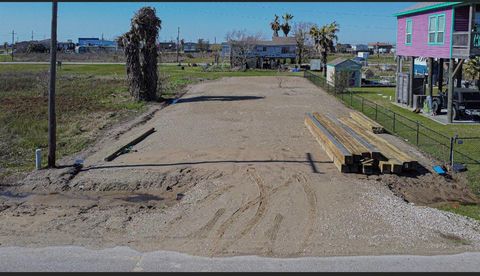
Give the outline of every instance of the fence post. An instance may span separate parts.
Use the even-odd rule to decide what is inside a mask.
[[[361,97],[361,108],[362,114],[364,111],[364,99],[365,98]]]
[[[396,132],[396,114],[397,113],[393,112],[393,132]]]
[[[449,160],[450,166],[453,167],[453,153],[454,141],[454,137],[450,137],[450,145]]]
[[[379,104],[375,103],[375,121],[379,120],[378,119],[378,105]]]
[[[416,144],[418,147],[419,143],[419,123],[420,122],[416,121]]]

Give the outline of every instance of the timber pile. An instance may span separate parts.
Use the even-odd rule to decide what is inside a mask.
[[[384,173],[393,173],[397,174],[411,170],[416,170],[418,162],[381,137],[373,132],[373,124],[367,123],[362,119],[358,120],[359,116],[350,114],[350,117],[345,117],[337,119],[317,113],[307,114],[305,118],[305,123],[307,127],[334,163],[340,172],[349,173],[355,173],[372,174],[377,172]]]
[[[385,132],[383,126],[376,122],[371,119],[365,115],[359,112],[353,111],[351,112],[350,113],[350,117],[358,123],[368,129],[371,129],[372,132],[376,134],[384,133]]]

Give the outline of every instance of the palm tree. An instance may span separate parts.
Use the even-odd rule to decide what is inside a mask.
[[[464,68],[466,75],[472,79],[477,87],[480,87],[480,57],[476,57],[469,60],[469,61],[465,63]]]
[[[279,31],[281,27],[279,21],[279,16],[277,15],[276,14],[274,20],[270,23],[271,29],[272,29],[274,33],[273,34],[274,37],[278,37],[278,31]]]
[[[293,15],[286,13],[286,14],[282,16],[284,22],[281,26],[281,28],[286,37],[287,37],[289,32],[290,32],[291,26],[290,27],[289,22],[292,18],[293,20]]]
[[[119,38],[118,42],[123,49],[126,57],[127,77],[129,84],[129,89],[132,96],[137,100],[151,101],[157,99],[158,77],[157,62],[158,54],[156,42],[161,25],[161,21],[156,15],[156,9],[149,7],[144,7],[137,11],[131,21],[131,29]]]
[[[323,74],[326,78],[326,68],[328,53],[334,50],[334,41],[338,40],[337,34],[336,34],[339,30],[339,25],[335,21],[331,23],[326,25],[325,25],[320,28],[313,26],[310,30],[310,34],[314,41],[315,49],[321,55],[321,59],[323,66]]]

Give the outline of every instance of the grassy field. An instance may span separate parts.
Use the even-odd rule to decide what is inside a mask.
[[[57,149],[59,158],[79,152],[98,138],[105,127],[125,118],[140,113],[146,109],[145,103],[133,101],[129,95],[127,85],[124,65],[63,65],[58,70],[57,93],[57,134],[58,138]],[[0,177],[14,173],[28,171],[34,168],[34,152],[36,148],[47,149],[47,113],[48,65],[38,65],[16,64],[14,65],[0,65],[0,133]],[[201,67],[185,67],[184,71],[180,67],[173,65],[165,65],[159,67],[162,93],[163,98],[175,97],[186,85],[205,80],[217,79],[223,77],[248,76],[302,75],[300,73],[279,72],[266,70],[252,70],[244,72],[225,71],[213,72],[204,71]]]

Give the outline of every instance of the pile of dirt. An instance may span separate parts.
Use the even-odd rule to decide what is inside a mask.
[[[380,181],[389,187],[393,192],[396,195],[408,202],[414,203],[418,205],[434,206],[441,203],[454,202],[467,205],[480,203],[478,198],[468,187],[465,179],[460,175],[450,179],[431,173],[427,173],[422,175],[418,175],[413,177],[390,175],[380,175],[376,180]]]

